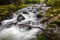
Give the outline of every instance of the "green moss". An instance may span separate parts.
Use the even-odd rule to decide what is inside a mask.
[[[60,17],[55,21],[51,22],[51,23],[55,24],[60,27]]]
[[[7,17],[7,15],[10,15],[11,13],[16,11],[24,7],[27,7],[27,5],[25,4],[18,5],[14,4],[7,4],[9,5],[4,5],[0,6],[0,19]]]
[[[27,0],[27,3],[34,3],[37,4],[35,3],[40,3],[40,0]]]
[[[40,3],[45,3],[46,0],[40,0]]]
[[[40,40],[45,40],[45,35],[43,34],[39,34],[41,35],[37,35],[37,39]]]
[[[45,16],[48,17],[53,17],[58,15],[59,13],[60,15],[60,6],[56,6],[51,8],[46,12]]]
[[[22,4],[18,6],[18,9],[20,9],[28,6],[24,4]]]
[[[46,6],[60,6],[60,0],[47,0],[46,4],[48,5]]]
[[[52,6],[54,4],[55,0],[48,0],[47,3],[47,5]]]
[[[58,26],[55,24],[50,24],[46,27],[51,28],[56,28]]]
[[[48,33],[46,34],[44,33],[37,36],[38,40],[58,40],[59,38],[59,37],[56,33],[52,32],[51,31],[48,35]]]
[[[60,6],[60,0],[57,0],[56,2],[55,0],[53,6]]]

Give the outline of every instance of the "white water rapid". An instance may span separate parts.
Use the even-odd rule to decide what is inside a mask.
[[[44,4],[36,4],[32,5],[27,7],[28,8],[23,8],[23,9],[16,11],[18,12],[12,13],[13,15],[12,19],[5,20],[1,22],[0,31],[0,40],[37,40],[36,34],[37,35],[38,33],[42,33],[42,30],[38,28],[33,28],[36,27],[40,27],[44,29],[45,29],[46,24],[41,24],[40,22],[40,18],[35,17],[41,12],[45,13],[47,9],[46,5]],[[43,9],[39,11],[40,6],[42,8]]]

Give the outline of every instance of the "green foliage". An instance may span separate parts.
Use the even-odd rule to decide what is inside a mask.
[[[50,36],[46,36],[46,40],[59,40],[59,37],[56,33],[52,32],[48,35]]]
[[[56,28],[58,26],[55,24],[50,24],[46,27],[51,28]]]
[[[47,30],[46,28],[47,34],[45,34],[46,36],[45,35],[46,39],[47,40],[59,40],[60,39],[58,34],[55,32],[57,30],[47,28]]]
[[[46,0],[40,0],[40,3],[45,3]]]
[[[51,30],[47,28],[47,30],[46,28],[47,33],[43,32],[42,34],[37,35],[38,40],[59,40],[59,35],[55,33],[54,32],[52,28]]]
[[[0,6],[0,19],[4,18],[13,12],[15,12],[15,11],[20,9],[24,7],[27,7],[27,5],[25,4],[18,5],[14,4],[10,4],[6,5]]]
[[[27,3],[40,3],[40,0],[27,0]]]
[[[40,40],[45,40],[45,35],[43,34],[39,34],[38,36],[37,34],[37,39]]]
[[[55,21],[51,22],[51,23],[55,24],[60,27],[60,17]]]
[[[18,4],[18,9],[19,9],[23,8],[28,6],[24,4],[23,4],[19,5]]]
[[[54,2],[53,6],[60,6],[60,0],[58,0]]]
[[[48,0],[47,3],[47,5],[53,5],[55,1],[56,0]]]
[[[58,15],[59,13],[60,15],[60,6],[55,6],[51,8],[46,12],[45,16],[48,17],[53,17]]]
[[[46,4],[49,6],[60,6],[60,0],[47,0]]]
[[[49,32],[47,34],[43,33],[43,35],[38,35],[37,38],[38,36],[38,40],[60,40],[59,37],[59,35],[55,33],[54,33],[53,29],[55,29],[58,25],[60,28],[60,16],[57,20],[51,23],[47,26],[46,31]],[[59,13],[60,15],[60,0],[48,0],[47,6],[48,5],[53,6],[46,12],[45,17],[47,18],[51,18],[57,16]],[[49,31],[47,31],[47,30],[48,30]]]

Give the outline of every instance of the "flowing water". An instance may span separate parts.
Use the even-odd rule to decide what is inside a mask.
[[[41,18],[37,18],[36,16],[42,12],[45,13],[47,9],[46,5],[45,4],[34,4],[34,5],[31,5],[25,8],[21,9],[17,11],[15,13],[12,13],[13,15],[12,19],[8,19],[1,22],[1,26],[0,26],[0,40],[37,40],[37,37],[36,36],[38,33],[42,33],[42,30],[38,28],[37,27],[40,27],[42,28],[45,29],[46,27],[45,26],[46,26],[46,24],[42,24],[42,23],[40,23]],[[42,8],[42,10],[39,10],[39,8]],[[35,28],[36,27],[36,28]]]

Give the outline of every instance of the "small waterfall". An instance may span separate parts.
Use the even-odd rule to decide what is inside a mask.
[[[36,36],[37,34],[42,32],[42,30],[38,28],[34,28],[36,27],[40,27],[44,29],[45,29],[46,24],[45,26],[45,24],[41,24],[40,22],[40,18],[35,17],[39,14],[41,13],[39,12],[44,12],[45,13],[47,9],[45,8],[47,8],[45,4],[35,4],[33,5],[26,7],[28,8],[23,8],[23,9],[16,11],[18,12],[12,13],[13,15],[12,19],[5,20],[1,22],[0,33],[0,40],[37,40]],[[39,11],[40,6],[42,8],[43,9]]]

